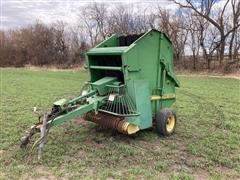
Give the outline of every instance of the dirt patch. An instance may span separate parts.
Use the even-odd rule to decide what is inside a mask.
[[[220,176],[230,176],[236,174],[238,174],[235,170],[224,166],[220,166],[216,168],[217,172],[220,172],[218,173],[222,175]]]
[[[4,154],[4,150],[0,150],[0,155]]]
[[[176,152],[174,154],[173,159],[175,163],[179,164],[183,164],[191,168],[194,167],[196,167],[200,168],[200,167],[198,167],[198,166],[203,166],[202,168],[204,167],[204,163],[205,164],[207,163],[207,159],[203,157],[199,156],[196,156],[190,153],[185,150],[180,150],[182,151],[176,150]]]
[[[87,157],[87,153],[84,151],[81,150],[77,153],[76,158],[79,159],[85,159]]]
[[[176,170],[174,171],[182,172],[182,171],[186,172],[190,172],[194,178],[194,179],[199,180],[204,180],[209,179],[209,173],[207,170],[203,170],[205,169],[204,164],[206,164],[207,161],[208,160],[203,157],[198,156],[194,156],[194,155],[188,152],[182,147],[182,150],[177,149],[172,157],[172,162],[175,164],[172,164],[172,169]]]
[[[72,122],[75,124],[80,125],[85,127],[86,125],[87,127],[88,122],[82,118],[75,118]]]
[[[42,176],[36,179],[41,180],[54,180],[59,179],[57,177],[52,174],[47,170],[46,169],[44,166],[37,166],[36,169],[36,171]],[[65,179],[64,177],[63,179]]]
[[[194,179],[199,180],[204,180],[209,179],[209,173],[207,171],[201,170],[197,170],[199,171],[195,171],[193,174]]]

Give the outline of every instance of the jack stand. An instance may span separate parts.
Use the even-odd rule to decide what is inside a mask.
[[[43,149],[45,141],[46,132],[47,120],[47,116],[48,118],[47,114],[44,114],[43,120],[43,124],[41,128],[40,129],[41,132],[40,137],[40,142],[38,150],[38,159],[39,161],[42,157]]]

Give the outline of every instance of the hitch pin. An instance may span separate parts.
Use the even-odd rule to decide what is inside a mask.
[[[37,110],[37,107],[33,107],[33,110],[36,114]]]

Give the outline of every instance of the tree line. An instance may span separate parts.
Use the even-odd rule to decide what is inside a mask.
[[[178,67],[183,68],[196,70],[203,69],[213,69],[230,70],[233,68],[239,68],[240,64],[240,0],[226,0],[222,1],[212,0],[202,0],[198,1],[188,0],[169,0],[177,7],[173,10],[165,9],[159,5],[153,6],[149,4],[148,6],[129,4],[115,4],[111,6],[105,3],[90,3],[81,8],[78,15],[78,23],[74,25],[59,21],[48,25],[38,21],[34,24],[18,29],[12,29],[5,31],[0,31],[0,67],[12,66],[19,67],[28,65],[41,66],[54,66],[68,68],[75,66],[80,66],[83,64],[84,54],[88,49],[94,46],[114,33],[126,34],[140,34],[145,32],[151,28],[157,29],[163,32],[170,38],[173,43],[174,49],[174,59]]]

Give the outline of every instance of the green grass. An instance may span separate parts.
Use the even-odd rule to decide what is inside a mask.
[[[45,110],[56,100],[63,97],[67,98],[76,95],[84,81],[88,79],[88,73],[77,71],[73,72],[69,71],[55,72],[44,70],[35,71],[20,69],[0,69],[1,73],[0,140],[0,179],[29,179],[42,177],[56,179],[62,178],[71,179],[104,179],[108,178],[125,179],[205,179],[240,179],[240,165],[240,81],[233,79],[202,77],[192,77],[180,76],[181,88],[177,90],[177,101],[174,107],[177,111],[178,117],[178,124],[175,134],[169,138],[159,137],[153,129],[138,132],[134,137],[129,137],[115,133],[111,130],[102,128],[90,122],[82,125],[71,122],[66,123],[62,126],[51,129],[44,151],[44,158],[40,161],[36,160],[36,149],[32,151],[28,150],[25,151],[19,148],[19,139],[24,133],[37,119],[32,111],[35,106]]]

